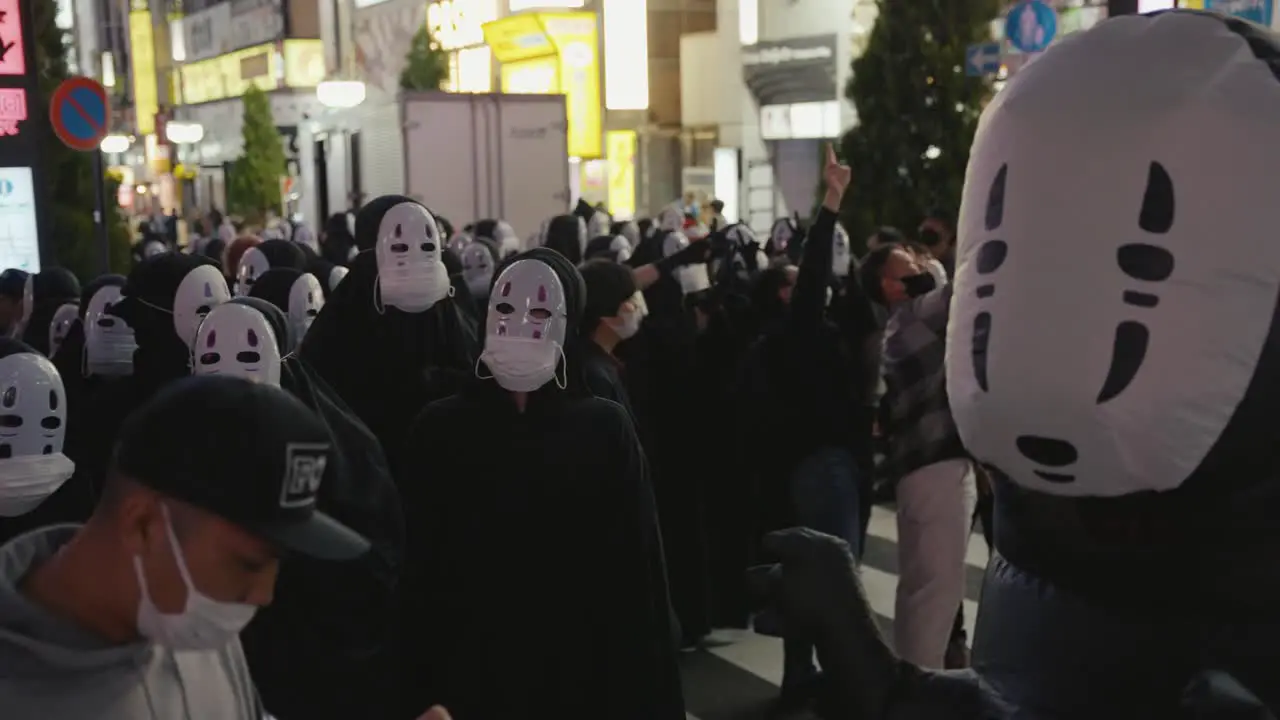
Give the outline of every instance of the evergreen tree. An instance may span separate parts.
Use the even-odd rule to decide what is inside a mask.
[[[241,154],[234,162],[227,183],[228,206],[231,212],[239,215],[250,225],[260,224],[264,219],[267,210],[280,211],[281,195],[280,180],[287,170],[282,141],[271,111],[269,97],[254,85],[243,94],[243,146]]]
[[[407,90],[439,90],[449,80],[449,61],[447,53],[441,49],[424,24],[415,34],[400,77],[400,88]]]
[[[98,275],[96,241],[93,218],[95,188],[90,154],[70,150],[58,140],[48,125],[47,113],[32,112],[28,122],[46,123],[44,149],[46,200],[49,204],[45,220],[47,227],[41,228],[44,243],[52,240],[57,264],[70,270],[85,283]],[[29,104],[30,108],[47,108],[52,94],[58,85],[70,76],[67,59],[70,48],[65,34],[55,23],[57,8],[56,0],[33,0],[31,19],[35,44],[36,70],[39,83],[39,98]],[[130,258],[130,233],[119,211],[115,192],[118,182],[105,177],[98,180],[107,184],[105,213],[111,250],[111,271],[128,273]]]
[[[878,0],[879,13],[863,55],[854,61],[846,95],[857,111],[860,122],[841,139],[841,159],[852,166],[855,180],[840,214],[856,252],[865,252],[865,240],[877,226],[892,225],[912,236],[927,209],[936,205],[955,213],[958,208],[970,148],[981,110],[991,91],[988,79],[967,77],[964,66],[966,47],[990,40],[990,22],[1000,14],[1000,0]]]

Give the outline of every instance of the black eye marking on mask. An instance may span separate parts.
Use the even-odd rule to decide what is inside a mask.
[[[1175,215],[1175,195],[1173,182],[1167,170],[1158,162],[1152,162],[1149,167],[1147,183],[1139,216],[1139,227],[1146,232],[1156,234],[1167,234],[1172,227]]]
[[[985,213],[985,230],[992,231],[998,229],[1003,223],[1008,167],[1007,163],[1001,166],[994,179],[990,188]]]
[[[59,403],[59,399],[56,390],[51,389],[49,392],[49,404],[50,410],[57,410]]]
[[[402,234],[402,227],[400,224],[396,224],[394,231],[394,237],[399,238]]]
[[[988,391],[988,374],[987,369],[992,317],[990,312],[983,311],[977,314],[974,319],[973,335],[971,346],[971,351],[975,381],[984,392]]]
[[[1109,370],[1097,399],[1098,405],[1112,400],[1125,390],[1137,376],[1149,348],[1150,330],[1139,321],[1127,320],[1117,325],[1113,347],[1113,355]],[[1138,220],[1139,229],[1154,235],[1167,234],[1172,228],[1175,217],[1175,191],[1172,179],[1164,166],[1157,162],[1151,162],[1149,168]],[[1134,280],[1145,283],[1159,283],[1171,278],[1176,266],[1174,255],[1167,249],[1147,243],[1128,243],[1117,248],[1117,263],[1122,272]],[[1146,309],[1157,307],[1159,300],[1158,295],[1144,290],[1125,290],[1122,296],[1123,302],[1129,306]]]
[[[1117,326],[1114,340],[1112,361],[1102,389],[1097,398],[1097,403],[1101,404],[1113,399],[1126,389],[1136,376],[1145,358],[1149,344],[1150,334],[1147,326],[1135,321],[1124,321]]]
[[[984,311],[975,315],[972,333],[971,356],[975,380],[982,391],[988,392],[988,352],[991,332],[992,316],[990,312]],[[990,187],[984,217],[984,228],[988,231],[998,230],[1003,223],[1008,167],[1007,163],[1001,165]],[[1002,240],[989,240],[980,247],[976,257],[975,269],[979,275],[994,274],[1004,263],[1008,254],[1008,244]],[[976,296],[980,299],[990,298],[995,292],[994,283],[984,283],[975,289]]]
[[[6,388],[2,396],[0,396],[0,403],[6,408],[11,408],[15,406],[17,398],[17,390],[16,386],[11,386]]]

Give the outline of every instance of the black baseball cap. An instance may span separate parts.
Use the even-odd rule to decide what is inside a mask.
[[[230,521],[284,550],[323,560],[349,560],[363,555],[370,547],[368,540],[316,509],[317,492],[325,477],[338,471],[327,427],[310,409],[284,389],[239,378],[215,375],[186,377],[165,387],[124,422],[115,450],[114,467],[120,473],[159,492]]]

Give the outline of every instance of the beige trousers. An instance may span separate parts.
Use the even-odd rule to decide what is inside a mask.
[[[956,615],[964,596],[965,580],[965,556],[977,497],[976,478],[972,464],[966,459],[953,459],[922,467],[900,479],[896,487],[899,578],[895,603],[894,634],[896,651],[902,658],[922,667],[938,669],[943,667],[944,657]]]

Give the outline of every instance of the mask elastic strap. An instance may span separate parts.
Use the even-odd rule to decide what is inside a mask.
[[[135,299],[142,305],[152,309],[173,316],[173,310],[161,307],[141,298],[135,296]]]
[[[192,605],[194,597],[200,592],[195,585],[186,562],[184,555],[176,535],[168,506],[162,502],[161,509],[165,524],[166,531],[179,573],[185,584],[187,589],[186,609]]]
[[[81,368],[82,377],[89,378],[90,376],[87,359],[88,355],[88,340],[86,335],[85,343],[81,353]]]
[[[381,301],[380,294],[380,274],[375,276],[375,280],[373,296],[373,301],[376,313],[380,315],[385,315],[385,307]]]
[[[484,380],[488,380],[493,378],[492,374],[485,376],[480,374],[480,368],[482,359],[479,355],[475,361],[474,374],[477,379]]]
[[[557,365],[557,370],[554,376],[557,384],[560,390],[565,390],[567,387],[567,360],[562,346],[557,345],[557,349],[559,353],[560,359]]]

